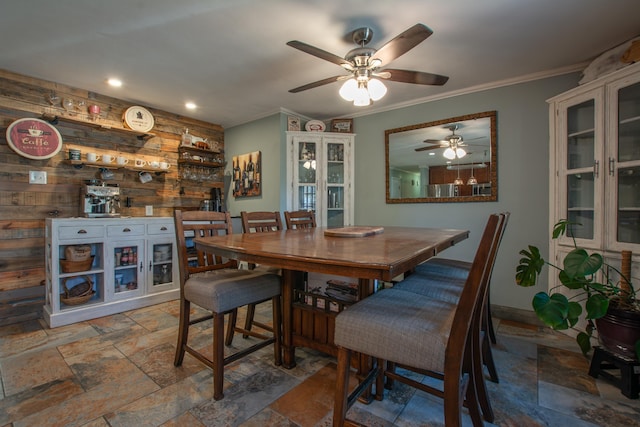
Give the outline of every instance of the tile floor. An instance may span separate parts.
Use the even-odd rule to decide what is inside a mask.
[[[313,351],[297,350],[298,366],[291,370],[273,366],[270,346],[227,367],[225,378],[225,399],[216,402],[212,398],[212,373],[188,354],[182,367],[176,368],[172,365],[176,337],[178,304],[171,302],[50,330],[40,319],[0,328],[0,426],[259,426],[331,426],[336,362],[332,358]],[[496,321],[498,342],[493,351],[500,377],[500,384],[487,382],[498,426],[640,426],[640,401],[627,399],[613,385],[587,376],[589,362],[580,355],[573,340],[561,335],[506,321]],[[384,401],[365,405],[358,403],[350,410],[350,416],[369,426],[443,426],[440,400],[398,383],[392,392],[387,392]],[[211,323],[201,325],[192,335],[194,345],[207,348],[211,333]],[[237,336],[233,345],[245,346],[247,341]],[[471,425],[469,417],[465,415],[464,424]],[[257,315],[267,316],[264,309]]]

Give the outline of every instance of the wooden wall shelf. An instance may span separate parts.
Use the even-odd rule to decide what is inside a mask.
[[[42,113],[42,119],[54,124],[60,121],[85,125],[101,130],[118,132],[134,136],[140,140],[146,140],[155,137],[155,134],[147,132],[141,132],[123,127],[115,127],[110,123],[108,123],[99,118],[92,120],[88,120],[78,117],[73,117],[63,116],[47,113]]]

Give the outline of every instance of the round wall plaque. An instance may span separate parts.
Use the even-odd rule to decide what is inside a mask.
[[[50,158],[56,155],[62,149],[62,137],[56,128],[44,120],[29,118],[23,118],[12,122],[7,129],[6,134],[8,145],[17,153],[25,158],[41,160]]]
[[[143,132],[147,132],[151,130],[154,126],[154,118],[152,114],[146,109],[142,107],[138,106],[132,106],[125,111],[123,115],[123,121],[126,126],[135,131]]]

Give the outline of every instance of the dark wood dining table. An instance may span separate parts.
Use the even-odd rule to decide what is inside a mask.
[[[358,278],[358,291],[360,299],[374,292],[375,280],[389,281],[468,237],[469,230],[386,226],[382,227],[347,227],[340,229],[322,227],[277,231],[266,233],[234,233],[223,236],[196,238],[194,243],[198,249],[224,257],[282,269],[283,285],[283,326],[282,331],[283,365],[288,368],[295,367],[295,346],[315,348],[335,355],[333,343],[317,343],[314,339],[295,333],[301,325],[294,325],[294,320],[305,321],[298,315],[294,318],[294,290],[302,284],[305,271]],[[367,230],[376,230],[373,234],[367,235]]]

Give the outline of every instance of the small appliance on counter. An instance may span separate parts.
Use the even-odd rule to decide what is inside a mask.
[[[205,211],[211,211],[222,212],[224,211],[222,203],[222,193],[220,188],[212,188],[211,193],[211,199],[208,199],[201,201],[199,209]]]
[[[109,184],[107,185],[103,182],[96,180],[85,181],[80,191],[80,205],[82,209],[81,215],[85,217],[95,218],[114,217],[120,217],[120,190],[117,184]]]

